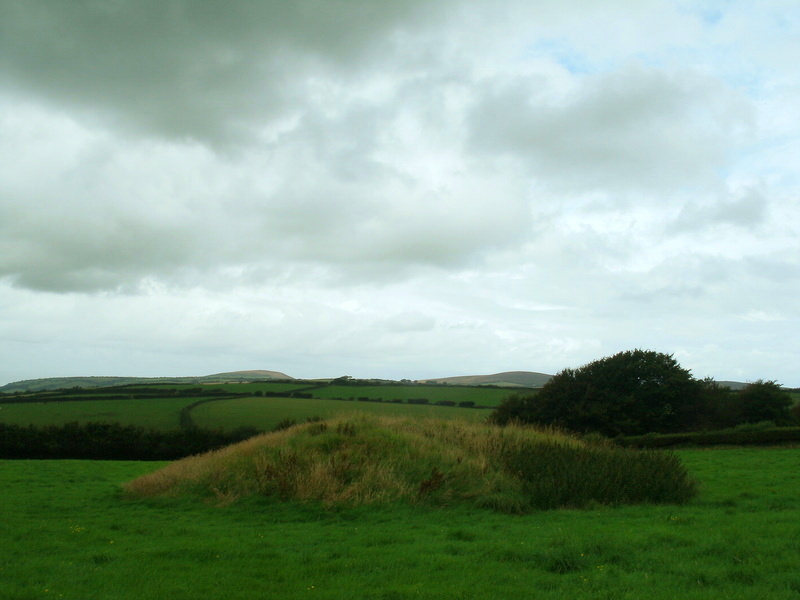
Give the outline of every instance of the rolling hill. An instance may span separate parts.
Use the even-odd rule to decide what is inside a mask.
[[[0,392],[11,393],[18,391],[28,392],[74,388],[74,387],[87,388],[153,383],[177,383],[204,384],[269,380],[293,380],[294,378],[281,372],[262,370],[247,370],[192,377],[125,377],[103,376],[75,377],[57,377],[17,381],[0,387]]]
[[[553,376],[548,374],[524,371],[513,371],[487,375],[461,376],[422,380],[420,383],[434,383],[456,385],[478,386],[483,385],[494,385],[506,387],[519,387],[536,388],[541,387]]]

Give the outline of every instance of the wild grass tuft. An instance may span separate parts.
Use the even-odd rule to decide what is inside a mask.
[[[630,503],[680,503],[691,499],[696,489],[679,460],[672,453],[644,452],[583,440],[558,431],[520,427],[499,427],[454,421],[402,419],[361,414],[288,427],[217,451],[184,459],[125,484],[126,493],[139,497],[199,495],[222,505],[250,496],[267,496],[339,506],[400,502],[438,505],[469,504],[506,513],[525,513],[535,509]]]

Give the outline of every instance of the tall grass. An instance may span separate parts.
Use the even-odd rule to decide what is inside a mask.
[[[262,435],[218,451],[183,459],[126,484],[126,491],[133,496],[198,495],[224,505],[254,495],[323,503],[328,506],[399,503],[444,505],[466,503],[507,513],[524,513],[534,509],[587,506],[593,503],[682,503],[694,496],[694,485],[679,460],[670,454],[638,451],[601,444],[593,444],[557,431],[518,427],[499,427],[455,421],[389,418],[360,414],[296,426],[283,431]]]

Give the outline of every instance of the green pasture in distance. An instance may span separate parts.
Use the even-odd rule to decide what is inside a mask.
[[[355,386],[334,384],[329,386],[311,391],[314,397],[325,398],[356,398],[360,397],[381,398],[387,403],[396,398],[406,401],[410,399],[427,398],[432,405],[439,401],[453,401],[457,403],[463,401],[473,401],[476,405],[489,406],[496,406],[510,395],[517,392],[523,393],[534,391],[522,388],[500,388],[478,387],[443,386],[407,385]]]
[[[248,397],[225,399],[200,405],[192,410],[192,417],[197,427],[231,429],[243,426],[248,426],[270,431],[283,420],[293,419],[300,423],[311,417],[328,418],[338,414],[360,411],[379,415],[465,419],[477,421],[484,420],[491,411],[465,408],[369,402],[327,400],[323,399],[275,398]]]
[[[253,383],[229,383],[219,386],[226,391],[235,392],[245,392],[252,393],[257,391],[266,392],[288,393],[292,391],[307,388],[313,386],[313,383],[291,383],[255,382]]]
[[[191,600],[224,597],[229,600],[325,598],[331,600],[417,598],[424,600],[535,598],[539,600],[588,599],[709,600],[797,600],[800,589],[800,449],[749,449],[684,450],[678,453],[700,485],[700,495],[687,505],[599,507],[589,510],[556,510],[515,517],[464,507],[435,508],[415,506],[368,507],[330,511],[315,506],[264,499],[223,506],[183,500],[133,501],[120,497],[118,485],[165,463],[93,461],[0,461],[4,499],[10,507],[0,525],[0,570],[2,597],[11,599],[48,598],[114,600]]]
[[[169,389],[180,390],[201,388],[205,393],[209,393],[213,390],[222,390],[226,392],[254,392],[259,391],[264,392],[268,391],[273,392],[288,392],[309,387],[315,384],[305,383],[275,382],[245,382],[243,383],[219,383],[205,384],[201,383],[181,384],[151,384],[146,387],[156,387],[160,389]]]
[[[197,401],[197,398],[169,398],[126,399],[114,400],[89,400],[31,403],[0,403],[0,422],[21,425],[60,425],[70,422],[116,422],[126,425],[132,425],[161,430],[177,429],[179,425],[179,413],[182,408]]]

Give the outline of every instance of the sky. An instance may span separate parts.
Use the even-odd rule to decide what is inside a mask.
[[[796,0],[539,0],[224,0],[0,0],[0,383],[59,375],[183,376],[252,369],[278,370],[295,377],[427,378],[521,370],[553,373],[636,347],[671,354],[696,377],[738,381],[769,380],[800,387],[800,6]]]

